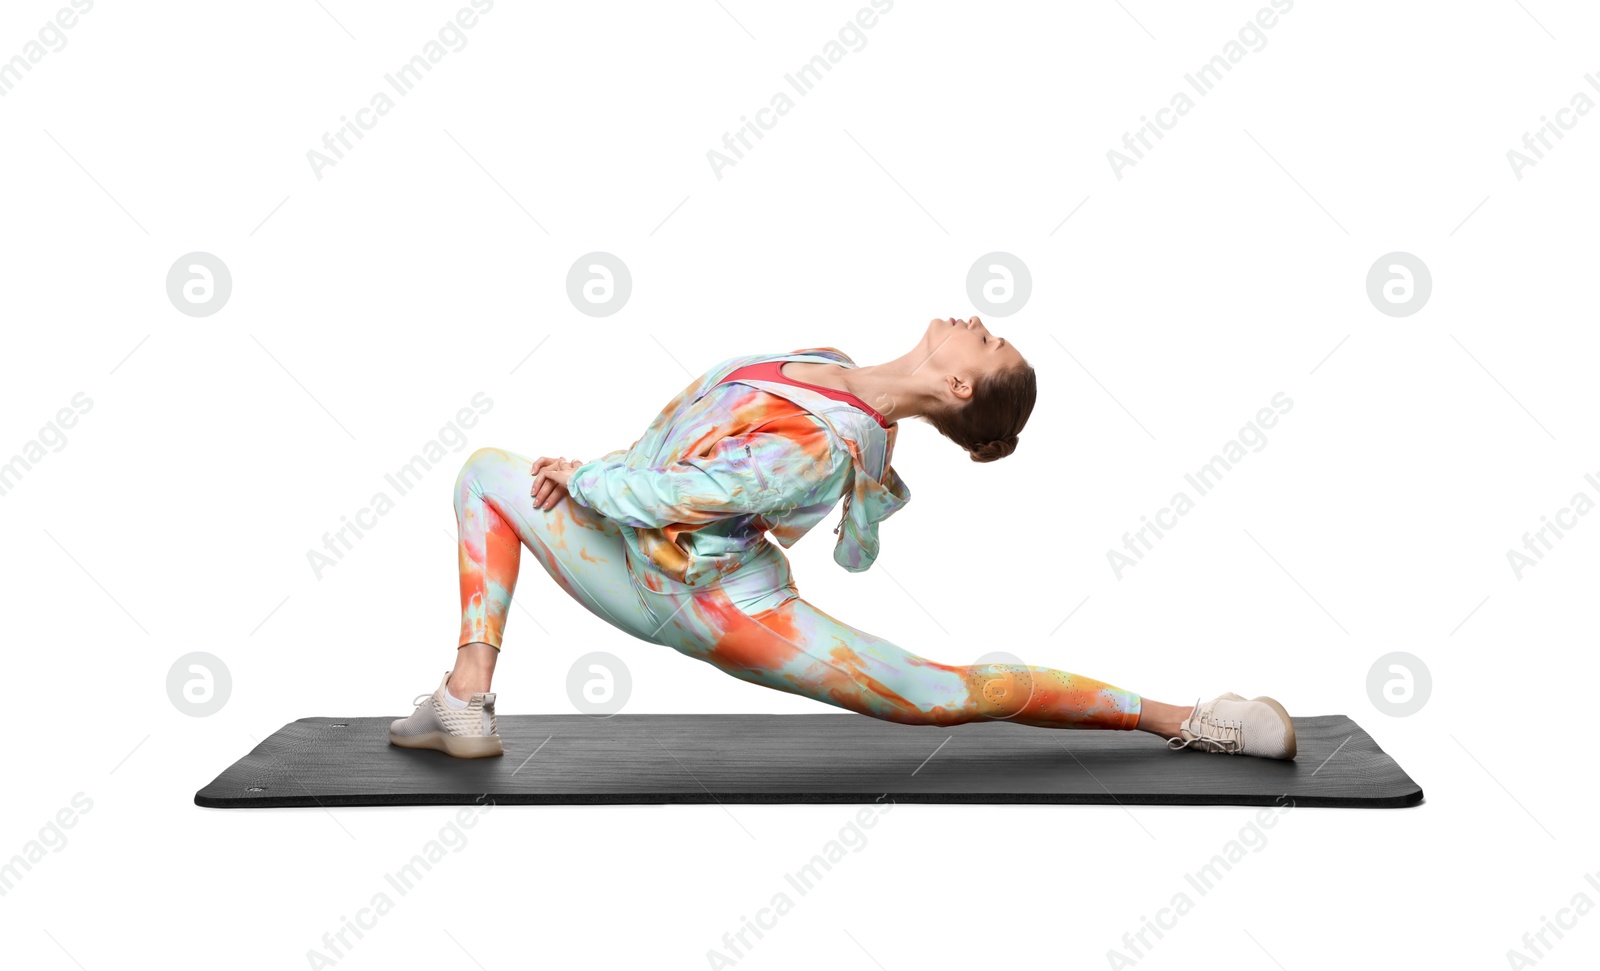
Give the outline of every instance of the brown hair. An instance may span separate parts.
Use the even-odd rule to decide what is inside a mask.
[[[1028,420],[1036,400],[1037,383],[1034,367],[1025,364],[974,378],[972,396],[963,404],[946,411],[922,416],[941,433],[965,449],[974,462],[990,462],[1011,454],[1017,446],[1018,435]]]

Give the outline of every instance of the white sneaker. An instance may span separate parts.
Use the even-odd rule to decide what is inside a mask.
[[[447,682],[451,672],[447,671],[436,689],[430,694],[424,693],[412,700],[417,709],[409,717],[392,721],[388,738],[393,745],[411,748],[434,749],[462,759],[503,755],[503,746],[495,728],[495,692],[473,693],[466,707],[459,709],[452,708],[443,700]]]
[[[1167,741],[1170,749],[1194,748],[1205,752],[1253,756],[1291,761],[1296,756],[1296,739],[1292,719],[1280,703],[1267,696],[1247,700],[1231,691],[1207,702],[1197,702],[1190,716],[1180,728],[1178,736]]]

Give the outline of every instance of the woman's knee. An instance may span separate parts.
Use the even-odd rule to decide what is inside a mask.
[[[463,465],[461,472],[462,476],[473,475],[482,475],[492,469],[500,468],[512,460],[512,454],[506,450],[495,447],[485,446],[476,449],[470,453]]]
[[[518,461],[513,454],[503,449],[492,447],[480,447],[472,452],[464,462],[457,476],[456,485],[457,496],[461,495],[464,487],[479,485],[504,472],[508,465]],[[472,488],[472,492],[481,492],[479,488]]]
[[[950,726],[975,721],[1006,720],[1021,714],[1033,696],[1035,688],[1035,672],[1026,666],[1006,664],[946,665],[907,653],[900,657],[896,666],[902,673],[901,677],[888,679],[889,688],[899,703],[887,709],[889,719],[906,724]]]

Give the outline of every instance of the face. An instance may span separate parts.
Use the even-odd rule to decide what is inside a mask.
[[[960,400],[970,396],[972,384],[979,376],[1023,365],[1026,360],[1006,339],[993,335],[977,316],[964,320],[953,318],[936,318],[929,323],[918,349],[926,358],[918,371],[930,371],[941,378],[951,394]]]

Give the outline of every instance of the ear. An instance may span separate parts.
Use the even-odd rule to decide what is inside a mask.
[[[970,399],[973,393],[972,385],[966,377],[950,374],[945,377],[946,389],[950,395],[959,401],[964,402]]]

